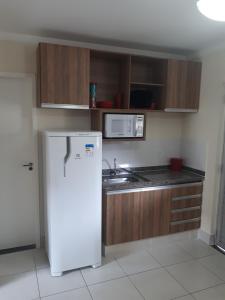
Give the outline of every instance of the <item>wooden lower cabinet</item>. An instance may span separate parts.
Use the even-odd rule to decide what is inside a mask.
[[[103,202],[103,240],[105,245],[110,245],[147,238],[162,235],[168,234],[170,229],[170,199],[171,190],[159,190],[157,191],[150,191],[129,193],[110,195],[105,195]]]
[[[192,230],[200,227],[201,219],[202,191],[203,187],[203,183],[192,183],[194,184],[184,185],[179,187],[149,191],[112,194],[104,194],[103,201],[103,241],[105,245],[110,245],[132,241],[180,232],[187,230]]]

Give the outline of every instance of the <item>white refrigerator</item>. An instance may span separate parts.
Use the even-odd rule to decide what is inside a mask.
[[[99,132],[73,132],[45,131],[43,134],[43,161],[44,195],[45,221],[45,232],[46,250],[49,259],[51,272],[52,276],[61,276],[64,271],[75,269],[88,266],[97,267],[101,264],[101,227],[102,205],[102,134]]]

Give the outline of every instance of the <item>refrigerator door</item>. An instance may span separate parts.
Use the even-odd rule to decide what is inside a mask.
[[[101,211],[102,201],[101,197],[102,185],[102,172],[101,168],[102,162],[102,144],[101,137],[88,136],[72,137],[50,137],[48,145],[49,166],[48,183],[49,198],[48,215],[48,219],[50,224],[49,231],[49,255],[52,273],[57,273],[68,270],[93,265],[101,265]]]

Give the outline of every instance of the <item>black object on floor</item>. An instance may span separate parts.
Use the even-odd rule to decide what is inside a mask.
[[[36,246],[37,245],[33,244],[31,245],[30,245],[18,247],[11,248],[5,249],[0,250],[0,255],[7,254],[11,253],[24,251],[27,250],[31,250],[36,248]]]

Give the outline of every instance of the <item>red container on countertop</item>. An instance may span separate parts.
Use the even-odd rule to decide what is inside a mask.
[[[170,161],[170,167],[171,171],[174,171],[178,172],[182,170],[183,164],[183,159],[179,158],[171,158]]]

